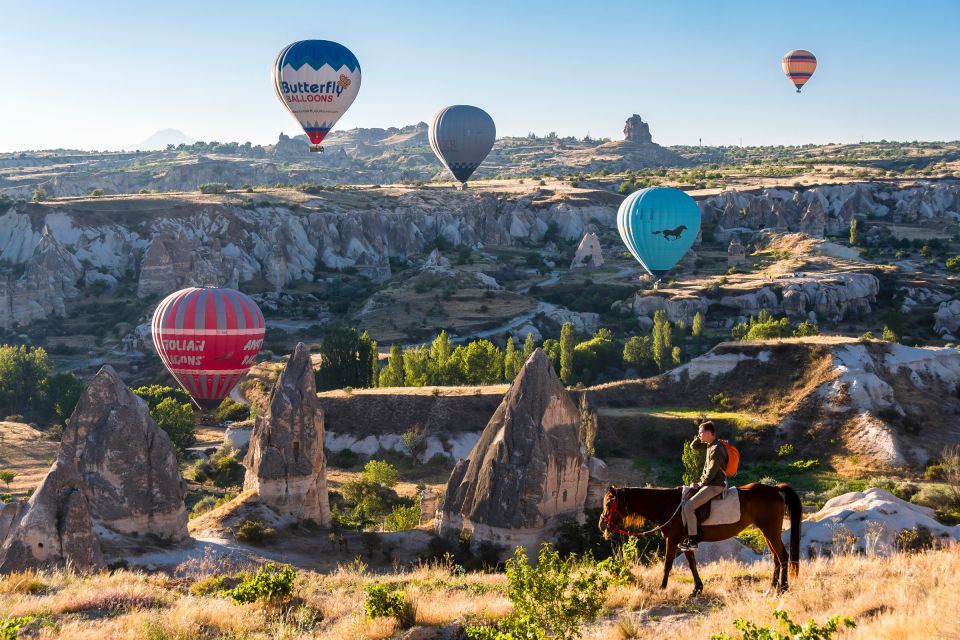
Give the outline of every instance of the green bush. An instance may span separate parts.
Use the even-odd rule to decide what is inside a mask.
[[[23,629],[34,621],[34,616],[24,616],[22,617],[10,617],[0,620],[0,640],[16,640]]]
[[[915,529],[904,529],[899,531],[894,541],[895,548],[899,552],[904,553],[921,552],[935,547],[935,541],[931,532],[927,527],[919,526]]]
[[[848,617],[833,616],[823,625],[818,625],[812,620],[803,625],[795,624],[784,610],[776,609],[773,613],[774,617],[780,620],[781,626],[787,633],[782,633],[765,627],[761,627],[750,621],[741,618],[735,620],[734,625],[741,633],[740,640],[829,640],[837,631],[841,624],[851,628],[856,627],[856,623]],[[731,636],[725,634],[714,634],[710,640],[738,640]]]
[[[795,448],[793,444],[784,444],[779,447],[778,452],[778,457],[785,457],[790,456],[794,454]]]
[[[932,508],[937,511],[947,511],[953,508],[957,503],[953,492],[946,487],[925,485],[921,488],[909,498],[911,502]]]
[[[533,639],[570,640],[580,637],[582,625],[596,617],[604,604],[607,590],[613,578],[610,572],[594,563],[589,555],[580,560],[574,554],[564,560],[547,542],[540,547],[536,566],[531,566],[524,550],[518,546],[513,557],[506,564],[508,586],[507,595],[515,608],[507,618],[492,626],[467,627],[467,636],[476,640],[522,640]]]
[[[399,531],[413,529],[419,525],[421,511],[419,498],[413,505],[409,506],[395,505],[390,513],[385,518],[383,527],[385,531]]]
[[[404,591],[390,592],[385,586],[378,584],[370,584],[365,587],[365,598],[364,607],[368,620],[383,617],[394,617],[402,628],[408,628],[414,626],[416,615],[415,609],[412,604],[406,597]]]
[[[235,422],[245,420],[250,417],[250,407],[241,403],[236,402],[229,398],[225,398],[214,412],[213,417],[218,422],[222,422],[231,421]]]
[[[683,445],[682,460],[684,471],[682,478],[685,484],[690,484],[699,478],[702,472],[706,456],[706,451],[702,449],[700,450],[693,449],[689,441],[685,441]]]
[[[763,553],[768,547],[766,540],[761,531],[755,527],[749,527],[736,536],[739,541],[757,553]]]
[[[194,583],[190,586],[190,591],[193,595],[202,596],[214,594],[218,594],[226,590],[227,585],[226,577],[221,575],[214,575],[200,580]]]
[[[237,540],[243,542],[260,545],[265,544],[273,540],[276,534],[275,530],[266,526],[262,521],[256,520],[245,520],[239,526],[235,534]]]
[[[298,573],[289,565],[278,566],[272,563],[268,563],[263,566],[253,575],[246,578],[234,588],[226,592],[235,602],[244,604],[260,601],[275,605],[280,604],[289,599],[293,591],[295,581]]]
[[[397,484],[398,478],[398,472],[396,468],[387,461],[371,460],[364,466],[363,479],[369,482],[379,484],[386,487],[391,488]]]
[[[207,194],[223,194],[227,192],[229,186],[225,183],[207,183],[199,185],[199,189],[200,193]]]

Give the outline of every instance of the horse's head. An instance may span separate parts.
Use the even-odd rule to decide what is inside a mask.
[[[636,514],[629,513],[624,503],[625,497],[623,488],[619,489],[611,485],[604,496],[603,507],[598,526],[605,540],[609,540],[613,533],[625,533],[626,527],[641,527],[645,521],[644,517]]]

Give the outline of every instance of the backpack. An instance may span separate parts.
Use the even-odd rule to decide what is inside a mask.
[[[738,449],[728,441],[720,439],[717,440],[725,447],[728,459],[724,472],[726,478],[731,478],[737,474],[740,459],[740,455]]]

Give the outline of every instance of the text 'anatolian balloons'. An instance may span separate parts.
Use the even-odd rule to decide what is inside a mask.
[[[155,347],[163,362],[171,374],[202,409],[214,409],[229,393],[255,362],[265,336],[265,322],[260,309],[249,296],[230,288],[188,288],[173,293],[160,302],[154,313],[151,327]]]

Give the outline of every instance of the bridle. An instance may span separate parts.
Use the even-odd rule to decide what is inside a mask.
[[[647,535],[661,530],[673,520],[679,512],[683,503],[682,496],[677,508],[673,514],[663,523],[652,529],[640,532],[633,532],[618,527],[614,527],[612,523],[612,517],[615,513],[619,513],[619,507],[617,495],[617,490],[610,491],[611,498],[607,503],[605,515],[600,518],[604,523],[608,531],[629,536],[639,537]],[[624,517],[621,513],[621,523]]]

